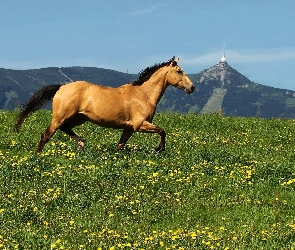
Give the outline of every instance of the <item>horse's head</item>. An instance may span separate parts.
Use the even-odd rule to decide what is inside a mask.
[[[188,94],[192,93],[193,92],[195,88],[192,82],[184,72],[178,65],[177,63],[179,59],[180,58],[176,59],[175,58],[174,56],[167,64],[167,67],[169,67],[168,74],[167,72],[166,79],[167,83],[178,88],[183,90]]]

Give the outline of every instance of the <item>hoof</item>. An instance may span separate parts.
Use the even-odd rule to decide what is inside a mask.
[[[80,141],[76,144],[78,144],[78,150],[81,151],[82,150],[84,146],[84,142],[82,141]]]
[[[165,148],[159,147],[157,149],[156,147],[153,151],[154,154],[161,153],[159,152],[165,151]]]
[[[118,151],[122,151],[125,145],[125,143],[120,143],[119,145],[118,143],[117,150]]]

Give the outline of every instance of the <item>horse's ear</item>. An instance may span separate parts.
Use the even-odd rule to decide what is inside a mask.
[[[173,56],[172,59],[171,59],[167,62],[167,66],[171,65],[172,63],[174,67],[175,56]]]
[[[176,66],[180,58],[178,57],[179,58],[175,59],[174,60],[172,63],[173,66]]]
[[[177,65],[177,61],[178,62],[180,58],[178,57],[176,60],[175,57],[171,58],[174,60],[171,60],[171,63],[173,67]]]

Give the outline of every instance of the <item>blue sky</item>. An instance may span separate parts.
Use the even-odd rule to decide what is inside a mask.
[[[49,0],[0,0],[0,30],[1,34],[0,45],[0,68],[27,69],[47,67],[84,66],[91,66],[107,68],[123,72],[136,73],[148,66],[165,61],[175,55],[181,58],[179,64],[187,73],[197,73],[218,63],[222,55],[224,48],[228,63],[251,80],[258,83],[279,88],[295,90],[295,0],[249,0],[245,1],[231,0],[208,0],[204,1],[188,0],[179,1],[173,0],[151,1],[129,0],[122,1],[116,0]]]

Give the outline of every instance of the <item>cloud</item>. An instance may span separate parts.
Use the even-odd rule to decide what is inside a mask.
[[[257,50],[259,49],[235,50],[226,50],[225,52],[226,58],[229,63],[255,63],[266,62],[264,63],[271,62],[279,61],[294,60],[295,58],[295,48],[277,48],[275,49],[263,49]],[[183,56],[182,64],[187,65],[211,65],[219,62],[222,56],[223,51],[217,51],[211,52],[206,54],[194,57],[188,56]]]
[[[140,9],[126,13],[125,15],[128,16],[136,16],[148,14],[152,13],[156,11],[162,7],[164,5],[162,4],[155,4],[151,6],[146,8]]]

